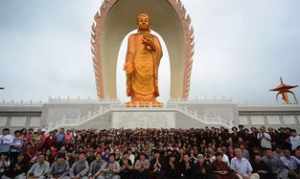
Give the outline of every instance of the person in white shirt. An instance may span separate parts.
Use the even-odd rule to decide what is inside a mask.
[[[291,134],[289,138],[290,146],[291,144],[291,149],[294,150],[299,146],[300,146],[300,136],[298,135],[297,134],[296,130],[291,130]]]
[[[223,155],[222,160],[224,162],[225,162],[229,167],[230,165],[229,157],[224,153],[223,149],[219,147],[218,149],[217,147],[217,152],[222,153],[222,157]],[[216,156],[213,156],[212,158],[212,162],[216,160]]]
[[[49,163],[45,160],[45,156],[42,154],[41,153],[38,157],[38,161],[33,165],[32,166],[28,172],[27,174],[27,178],[30,179],[45,179],[47,177],[49,170]]]
[[[2,131],[2,135],[0,135],[0,140],[1,144],[5,144],[12,145],[14,141],[15,136],[14,138],[14,136],[10,134],[10,130],[8,128],[4,128]]]
[[[230,165],[230,163],[229,158],[226,154],[225,155],[222,151],[223,155],[222,161],[224,161],[229,167]]]
[[[250,163],[247,158],[242,157],[242,153],[240,148],[236,148],[235,151],[235,156],[231,161],[231,168],[239,175],[244,179],[250,179],[250,177],[252,173],[253,169]]]
[[[129,158],[132,164],[136,163],[135,162],[135,155],[133,154],[131,149],[129,149],[128,152]]]
[[[5,153],[10,151],[10,146],[14,144],[14,140],[15,138],[14,136],[10,134],[10,130],[8,128],[4,128],[2,131],[2,135],[0,135],[0,151],[1,153]]]
[[[260,146],[265,149],[270,149],[272,148],[271,141],[271,136],[265,131],[265,127],[261,127],[260,132],[257,134],[257,138],[260,142]]]

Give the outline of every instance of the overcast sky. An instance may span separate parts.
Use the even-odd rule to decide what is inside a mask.
[[[267,91],[278,84],[280,76],[289,84],[300,84],[300,1],[292,0],[183,0],[184,5],[191,16],[196,38],[194,62],[192,76],[190,98],[205,96],[210,98],[217,97],[231,97],[235,102],[254,104],[276,104],[273,93]],[[96,98],[95,82],[90,50],[90,26],[93,16],[103,1],[97,0],[53,0],[49,1],[29,0],[2,0],[0,6],[0,86],[4,86],[6,90],[0,91],[0,99],[13,100],[40,100],[47,101],[48,96],[56,96],[87,97]],[[167,51],[160,67],[160,88],[162,95],[162,100],[168,100],[170,85],[170,72]],[[122,45],[118,65],[118,94],[121,100],[125,100],[125,79],[122,67],[125,45]],[[300,99],[300,88],[295,92]]]

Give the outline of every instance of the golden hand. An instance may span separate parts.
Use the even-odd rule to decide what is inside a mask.
[[[127,74],[131,74],[134,70],[133,64],[131,63],[126,63],[124,67],[124,71],[125,70]]]
[[[149,35],[143,35],[143,44],[146,46],[147,50],[155,50],[155,46],[153,38]]]

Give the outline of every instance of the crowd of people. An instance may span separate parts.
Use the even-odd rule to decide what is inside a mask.
[[[35,179],[49,178],[62,179],[78,179],[82,178],[97,179],[241,179],[259,178],[266,179],[295,179],[300,178],[300,137],[295,130],[288,128],[275,129],[262,127],[258,128],[253,127],[249,129],[239,126],[231,129],[219,128],[191,129],[143,129],[77,130],[61,129],[48,132],[43,129],[26,129],[16,130],[13,135],[9,129],[3,129],[0,138],[0,178],[13,178],[20,179],[24,178]]]

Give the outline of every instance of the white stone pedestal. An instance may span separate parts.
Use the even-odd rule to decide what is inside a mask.
[[[62,127],[71,128],[78,128],[87,129],[91,128],[98,129],[125,128],[182,128],[186,129],[191,128],[200,128],[214,126],[214,127],[223,126],[229,128],[237,124],[238,113],[236,104],[226,103],[217,104],[213,103],[204,103],[183,102],[179,103],[170,103],[163,107],[157,107],[148,108],[150,107],[128,108],[121,104],[107,103],[75,104],[52,104],[46,105],[42,116],[48,121],[49,127],[51,129]]]
[[[133,128],[131,129],[138,128],[175,128],[176,112],[172,111],[165,112],[163,111],[159,111],[133,110],[130,110],[126,111],[117,111],[112,113],[112,128]]]

